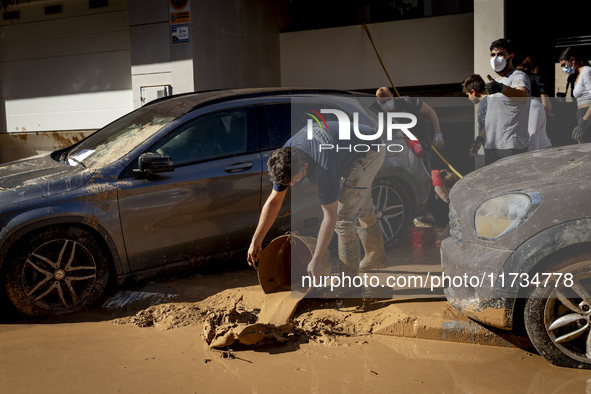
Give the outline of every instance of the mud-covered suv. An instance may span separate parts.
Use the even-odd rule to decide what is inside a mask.
[[[339,109],[349,114],[358,113],[360,123],[372,125],[376,120],[367,103],[376,103],[373,96],[362,97],[344,91],[270,88],[231,90],[186,94],[158,100],[126,115],[74,145],[50,154],[9,163],[0,167],[0,280],[11,302],[27,315],[49,315],[82,309],[101,297],[109,281],[123,282],[201,266],[213,258],[230,257],[245,253],[257,224],[261,207],[273,188],[267,177],[267,161],[274,149],[281,146],[307,123],[308,113],[328,108]],[[425,204],[430,191],[430,179],[418,154],[410,148],[389,154],[376,179],[373,192],[386,242],[393,243],[402,236],[409,222]],[[267,237],[267,242],[289,230],[310,233],[317,232],[323,216],[317,201],[296,201],[286,198],[279,216]],[[405,144],[402,135],[395,135],[396,143]],[[317,196],[313,191],[305,195]]]
[[[478,321],[503,329],[517,329],[524,326],[530,339],[540,354],[556,365],[591,369],[591,201],[589,197],[591,193],[591,143],[527,153],[504,159],[468,175],[455,185],[451,192],[449,235],[441,243],[442,266],[446,276],[445,293],[450,303],[458,310]]]

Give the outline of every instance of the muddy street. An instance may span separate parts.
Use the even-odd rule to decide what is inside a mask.
[[[81,313],[48,319],[24,319],[16,315],[4,316],[0,322],[0,381],[2,392],[15,393],[57,392],[61,393],[174,392],[188,393],[221,392],[368,392],[552,393],[591,392],[591,381],[588,372],[554,367],[534,352],[513,346],[514,340],[505,341],[489,331],[480,335],[482,329],[453,310],[438,291],[404,292],[392,298],[331,300],[304,299],[294,314],[293,331],[284,344],[270,343],[255,347],[236,347],[221,350],[211,349],[203,339],[204,328],[212,322],[255,322],[265,296],[258,283],[256,272],[250,268],[191,275],[118,289],[98,307]],[[413,229],[400,246],[388,251],[397,264],[389,269],[390,274],[437,272],[440,268],[437,238],[441,229]],[[453,327],[471,325],[473,343],[466,343],[466,338],[453,338]]]
[[[87,392],[92,393],[140,392],[147,393],[173,392],[190,393],[246,392],[257,393],[288,392],[363,392],[559,393],[588,392],[591,388],[588,372],[560,369],[551,366],[539,356],[520,350],[443,342],[374,336],[347,337],[335,344],[310,343],[228,353],[209,350],[199,337],[200,325],[170,330],[111,324],[107,322],[37,325],[2,333],[0,376],[5,392],[16,393],[50,392],[71,393]]]

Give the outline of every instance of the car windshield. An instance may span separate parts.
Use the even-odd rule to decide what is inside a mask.
[[[66,157],[62,157],[61,161],[74,166],[82,165],[88,168],[98,168],[111,163],[121,158],[159,130],[187,112],[187,107],[174,102],[176,100],[145,106],[121,118],[83,140],[79,145],[69,151]]]

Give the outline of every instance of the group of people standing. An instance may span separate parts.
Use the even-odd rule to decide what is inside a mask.
[[[478,135],[470,148],[470,154],[476,156],[480,147],[484,144],[485,158],[485,165],[493,163],[499,159],[528,151],[550,148],[552,144],[546,133],[546,119],[552,112],[552,106],[547,94],[546,87],[538,74],[539,68],[534,58],[529,56],[517,67],[513,66],[514,53],[512,44],[509,40],[502,38],[493,42],[490,47],[491,67],[498,75],[495,81],[491,77],[487,84],[480,75],[474,74],[466,78],[462,84],[462,89],[472,102],[479,105],[478,116]],[[559,60],[563,71],[570,75],[577,75],[573,92],[578,104],[577,118],[578,124],[572,134],[572,139],[578,143],[591,141],[591,129],[589,125],[591,118],[591,67],[574,48],[568,47],[560,55]]]
[[[314,126],[310,140],[306,127],[297,133],[281,148],[275,150],[268,162],[268,172],[274,188],[265,204],[248,252],[248,262],[255,265],[261,252],[264,238],[277,216],[289,186],[297,186],[306,177],[318,184],[323,217],[314,254],[307,267],[308,274],[314,278],[321,274],[320,261],[335,231],[338,237],[338,252],[343,273],[354,275],[390,266],[384,248],[382,235],[371,196],[372,183],[385,158],[385,150],[373,149],[366,152],[346,151],[329,152],[319,149],[319,144],[327,141],[338,142],[339,124],[329,121],[326,129]],[[491,67],[498,75],[496,80],[489,78],[488,84],[478,75],[471,75],[462,83],[462,89],[475,104],[479,102],[478,121],[479,134],[469,150],[475,156],[483,144],[485,149],[485,164],[490,164],[502,158],[528,151],[548,148],[553,146],[546,133],[546,116],[553,111],[544,85],[540,80],[535,59],[527,58],[517,69],[513,65],[514,53],[510,40],[500,39],[490,44]],[[432,136],[421,121],[413,130],[421,145],[427,170],[431,173],[435,192],[443,203],[448,203],[448,190],[455,180],[452,174],[436,170],[431,172],[430,157],[431,145],[440,150],[444,143],[437,115],[431,107],[416,98],[393,97],[388,87],[377,89],[376,99],[384,112],[406,112],[428,118],[434,131]],[[578,123],[572,134],[574,140],[580,142],[591,141],[591,66],[572,48],[567,48],[560,56],[559,60],[563,71],[570,75],[577,75],[573,92],[580,106],[577,113]],[[365,250],[365,258],[360,259],[360,242]],[[364,142],[357,137],[351,137],[351,142]]]

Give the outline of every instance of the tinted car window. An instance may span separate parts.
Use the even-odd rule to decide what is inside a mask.
[[[264,105],[265,122],[266,121],[268,133],[268,145],[264,146],[264,148],[275,148],[283,146],[286,141],[291,137],[291,104],[285,103],[280,104]]]
[[[253,108],[245,107],[204,115],[179,127],[176,131],[152,148],[152,152],[169,155],[175,163],[199,161],[218,157],[235,155],[258,150],[258,139],[256,135],[256,126]]]
[[[272,149],[282,147],[292,135],[296,133],[306,126],[308,119],[312,119],[309,114],[313,112],[311,109],[320,112],[321,109],[341,109],[337,107],[322,103],[278,103],[274,104],[268,104],[263,107],[264,116],[267,128],[267,135],[261,136],[261,149]],[[327,122],[331,120],[337,120],[336,116],[332,114],[321,114]]]

